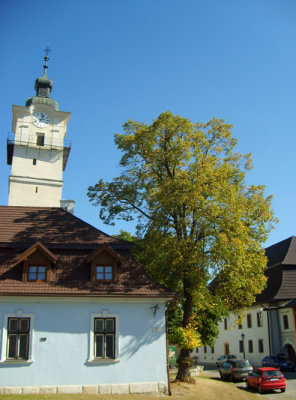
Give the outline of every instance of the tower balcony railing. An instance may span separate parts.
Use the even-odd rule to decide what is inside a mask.
[[[34,147],[40,147],[46,149],[51,149],[62,150],[66,147],[67,148],[71,148],[71,141],[69,140],[63,140],[52,137],[51,138],[48,134],[44,138],[44,143],[41,145],[37,143],[37,136],[35,135],[29,135],[25,134],[21,135],[17,135],[17,138],[13,132],[9,132],[8,134],[7,143],[9,144],[25,146]]]
[[[20,146],[24,146],[43,150],[54,150],[63,151],[63,170],[65,169],[71,148],[71,140],[62,140],[48,136],[50,135],[44,136],[44,141],[38,143],[36,135],[30,135],[26,134],[14,136],[16,135],[12,132],[9,131],[7,141],[7,164],[11,166],[13,155],[15,145]]]

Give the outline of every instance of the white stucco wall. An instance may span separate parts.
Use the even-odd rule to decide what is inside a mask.
[[[17,106],[13,105],[13,115],[14,147],[10,177],[9,178],[9,206],[46,206],[59,207],[62,195],[63,179],[63,149],[67,126],[70,117],[70,113],[61,111],[55,111],[52,107],[45,104],[39,104],[29,107]],[[49,117],[50,123],[42,128],[38,127],[33,124],[33,114],[36,112],[45,112]],[[44,135],[44,146],[37,145],[37,135]]]
[[[165,308],[163,300],[129,300],[119,299],[109,302],[105,300],[65,299],[57,300],[41,298],[36,299],[20,298],[1,298],[0,303],[1,343],[0,387],[10,387],[68,385],[121,384],[129,383],[146,382],[167,383],[166,361]],[[90,336],[90,322],[91,314],[99,314],[103,312],[107,317],[110,313],[118,315],[119,338],[119,350],[118,361],[89,362]],[[28,362],[7,362],[5,351],[6,333],[3,325],[7,314],[30,315],[33,323],[32,338],[32,360]],[[160,306],[154,318],[152,307],[157,304]]]

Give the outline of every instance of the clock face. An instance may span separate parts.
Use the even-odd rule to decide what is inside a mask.
[[[46,126],[50,123],[50,119],[48,115],[43,112],[38,112],[33,115],[33,123],[38,127],[42,128]]]

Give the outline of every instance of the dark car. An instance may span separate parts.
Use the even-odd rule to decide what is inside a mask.
[[[284,393],[286,389],[286,381],[283,375],[278,369],[269,367],[263,367],[261,368],[254,369],[252,373],[247,376],[246,381],[247,388],[252,388],[257,389],[259,393],[263,393],[264,391],[271,390],[280,389]]]
[[[219,357],[216,361],[216,366],[219,367],[226,361],[229,359],[236,359],[238,358],[234,355],[223,355]]]
[[[242,359],[231,359],[233,360],[228,360],[223,363],[223,364],[219,369],[219,371],[221,379],[227,379],[231,381],[238,380],[242,380],[246,378],[253,370],[253,368],[248,360]]]
[[[295,370],[296,365],[294,362],[287,360],[284,356],[278,355],[272,355],[270,356],[264,357],[262,361],[262,366],[265,367],[271,367],[280,369],[282,371],[291,371]]]

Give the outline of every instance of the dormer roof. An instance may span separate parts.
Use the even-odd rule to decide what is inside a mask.
[[[42,253],[46,258],[52,262],[56,263],[56,256],[40,242],[36,242],[36,243],[22,253],[18,258],[18,263],[25,261],[34,253],[38,251]]]
[[[96,259],[98,256],[104,252],[106,252],[112,256],[117,262],[122,263],[123,261],[122,257],[108,245],[103,245],[103,246],[97,249],[88,256],[87,261],[89,263]]]

